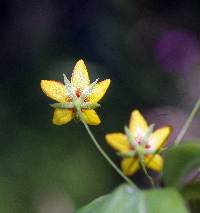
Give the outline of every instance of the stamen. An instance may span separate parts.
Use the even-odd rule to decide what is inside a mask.
[[[135,138],[135,142],[139,144],[141,144],[141,138],[142,137],[138,136]]]
[[[87,96],[84,100],[84,102],[90,102],[89,96],[88,98]]]
[[[80,88],[78,88],[75,93],[78,98],[81,96],[81,92]]]
[[[146,144],[145,147],[147,149],[151,148],[152,147],[148,144]]]
[[[69,96],[66,97],[66,102],[72,102],[72,98]]]
[[[141,136],[137,136],[135,139],[135,142],[140,145],[141,143],[142,145],[142,137]],[[145,144],[144,147],[146,149],[148,149],[152,147],[148,144]]]

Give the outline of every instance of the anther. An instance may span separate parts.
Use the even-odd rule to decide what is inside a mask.
[[[81,96],[81,92],[80,89],[77,89],[75,93],[78,98]]]

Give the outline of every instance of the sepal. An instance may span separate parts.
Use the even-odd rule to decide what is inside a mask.
[[[149,140],[150,135],[153,133],[154,128],[155,124],[151,124],[148,128],[143,137],[142,138],[142,142],[141,140],[142,144],[147,144]]]
[[[133,151],[123,152],[117,152],[116,154],[121,157],[124,158],[131,158],[135,156],[137,154],[136,151],[132,150]]]
[[[54,108],[65,109],[70,109],[74,108],[74,104],[71,102],[67,103],[58,103],[50,104],[50,106]]]
[[[132,145],[136,150],[138,146],[138,145],[135,141],[133,136],[130,130],[126,125],[124,128],[124,130],[128,138],[128,140],[131,146]]]
[[[68,93],[71,98],[74,99],[76,98],[75,91],[71,83],[67,78],[65,74],[63,74],[65,87],[66,93]]]
[[[81,105],[81,109],[95,109],[101,106],[99,105],[101,104],[96,103],[88,102],[83,102]]]
[[[80,97],[80,98],[83,102],[90,94],[90,92],[91,94],[94,89],[98,81],[98,80],[97,78],[94,82],[84,89]]]

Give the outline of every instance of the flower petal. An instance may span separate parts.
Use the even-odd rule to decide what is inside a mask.
[[[129,128],[133,134],[135,138],[136,137],[139,135],[139,136],[143,136],[144,134],[147,130],[148,126],[146,121],[142,115],[139,111],[140,110],[135,110],[133,111],[132,111],[130,120],[129,124]]]
[[[76,64],[73,71],[72,75],[71,82],[73,86],[82,90],[90,84],[89,76],[87,70],[86,66],[83,60],[79,60]]]
[[[163,166],[163,158],[158,154],[154,155],[153,157],[153,155],[149,155],[145,156],[145,163],[147,167],[158,172],[160,172],[162,170]]]
[[[87,124],[92,125],[98,125],[102,122],[101,121],[98,116],[96,112],[94,111],[96,110],[83,110],[82,113],[83,111],[83,116]]]
[[[130,176],[136,172],[140,167],[139,160],[136,158],[124,158],[121,162],[121,166],[122,170],[125,175]]]
[[[111,81],[110,79],[106,79],[106,80],[100,82],[95,85],[95,87],[91,93],[89,97],[88,95],[88,101],[91,102],[96,102],[96,103],[105,95],[106,91],[107,90],[109,86]]]
[[[51,80],[41,80],[41,88],[46,95],[50,98],[62,103],[67,101],[67,94],[65,90],[64,84],[63,84],[60,82],[55,81]]]
[[[121,133],[109,133],[111,134],[106,134],[106,136],[105,137],[107,142],[111,147],[117,151],[121,152],[125,152],[129,151],[129,145],[128,141],[127,136]]]
[[[53,120],[53,124],[58,125],[62,125],[67,123],[73,119],[73,114],[72,110],[64,109],[55,109],[54,111]]]
[[[172,131],[172,127],[170,126],[167,126],[160,128],[153,132],[150,137],[149,140],[149,145],[150,145],[152,149],[158,150],[159,149],[163,146],[164,146],[168,139]]]

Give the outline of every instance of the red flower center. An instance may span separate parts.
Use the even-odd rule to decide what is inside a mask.
[[[135,142],[140,145],[141,143],[142,137],[141,136],[137,136],[135,139]],[[144,148],[148,149],[152,147],[148,144],[145,144]],[[133,150],[135,148],[132,147],[129,149]]]
[[[81,90],[78,88],[75,93],[78,98],[81,96]]]

